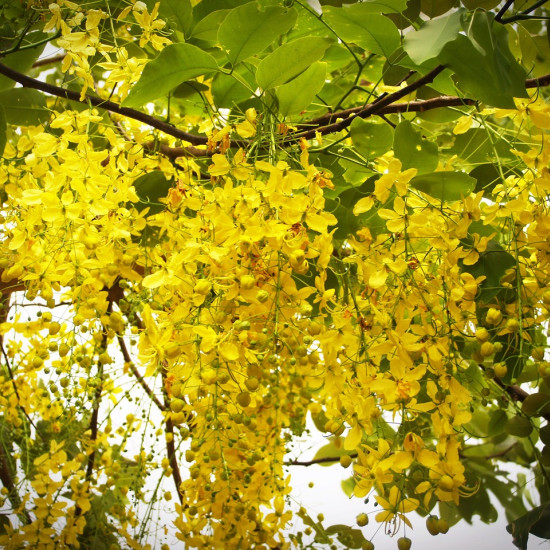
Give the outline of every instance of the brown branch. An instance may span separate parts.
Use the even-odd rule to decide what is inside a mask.
[[[413,83],[391,94],[382,95],[374,102],[364,107],[358,107],[324,115],[298,126],[298,132],[285,139],[282,144],[291,144],[301,139],[311,139],[318,133],[323,135],[337,132],[349,126],[353,120],[353,115],[363,118],[406,112],[421,112],[432,109],[446,107],[472,105],[476,103],[475,99],[444,96],[426,100],[403,103],[395,103],[400,99],[433,81],[435,77],[443,71],[445,67],[440,65]],[[134,109],[124,107],[114,102],[87,94],[81,101],[79,93],[39,81],[0,63],[0,73],[25,87],[36,89],[55,96],[104,109],[141,122],[172,136],[195,145],[205,145],[208,141],[207,137],[193,134],[181,130],[168,123]],[[209,156],[211,152],[193,147],[171,147],[160,144],[159,152],[173,159],[183,156]],[[537,78],[527,79],[525,83],[526,88],[550,85],[550,73]],[[234,147],[245,147],[247,142],[233,140],[230,145]]]
[[[0,270],[0,294],[5,297],[11,295],[12,292],[23,291],[26,289],[25,284],[20,281],[11,281],[5,282],[1,280],[1,278],[3,271]]]
[[[392,104],[427,84],[431,83],[435,78],[439,74],[446,68],[442,65],[440,65],[413,83],[391,94],[379,97],[375,102],[357,112],[357,116],[364,118],[380,113],[387,114],[381,110]],[[294,142],[303,139],[311,139],[318,133],[323,135],[340,131],[350,125],[354,117],[350,117],[335,123],[310,129],[302,133],[295,134],[285,142]]]
[[[350,125],[353,119],[345,120],[354,115],[364,119],[374,115],[380,116],[384,115],[411,112],[422,112],[438,108],[468,106],[474,105],[478,102],[471,98],[460,98],[456,96],[440,96],[432,99],[414,101],[406,103],[391,103],[382,108],[374,109],[381,104],[376,102],[364,107],[356,107],[332,113],[328,113],[308,122],[298,125],[298,131],[306,132],[313,137],[315,130],[324,133],[331,133]],[[539,77],[525,80],[525,88],[532,88],[550,85],[550,73]],[[403,88],[410,93],[410,87]],[[334,125],[330,123],[338,120]],[[392,97],[393,94],[384,98]],[[328,131],[329,127],[334,129]],[[293,137],[303,137],[303,135]]]
[[[506,391],[513,401],[523,403],[531,394],[524,390],[520,386],[514,385],[507,385],[498,378],[493,379],[500,387]],[[540,416],[549,422],[550,422],[550,412]]]
[[[143,144],[144,148],[150,151],[155,151],[166,156],[172,160],[181,157],[203,157],[210,156],[214,153],[204,149],[200,149],[196,147],[188,146],[190,147],[171,147],[165,144],[157,144],[154,142],[148,142]]]
[[[98,435],[99,409],[103,387],[103,363],[98,360],[98,373],[99,383],[94,392],[94,397],[92,414],[89,425],[90,435],[90,441],[93,446],[88,458],[85,476],[85,481],[90,482],[92,477],[95,461],[96,451],[95,446]],[[78,504],[75,507],[75,517],[79,517],[82,513],[82,510]],[[105,334],[101,342],[104,347],[107,343],[107,338]],[[108,311],[111,310],[112,304],[109,304]],[[91,491],[88,487],[88,493]]]
[[[39,59],[33,63],[32,68],[37,68],[56,63],[63,61],[64,58],[66,54],[65,53],[61,53],[51,57]]]
[[[125,342],[121,335],[117,335],[118,342],[125,361],[129,366],[129,368],[132,373],[149,397],[162,412],[166,411],[166,407],[160,401],[149,386],[131,359],[130,355]]]
[[[85,95],[84,99],[80,100],[80,93],[49,84],[27,76],[0,63],[0,73],[20,84],[24,87],[36,89],[52,95],[87,105],[91,105],[141,122],[172,136],[195,145],[204,145],[208,141],[206,137],[190,134],[152,116],[133,109],[124,107],[114,102],[90,95]]]
[[[283,463],[286,466],[309,466],[319,464],[332,463],[339,462],[340,457],[321,457],[323,458],[313,459],[309,461],[302,461],[296,460]],[[356,453],[351,453],[348,456],[355,458],[359,455]]]
[[[550,85],[550,74],[547,74],[540,77],[535,78],[527,79],[525,83],[526,88],[532,88]]]
[[[169,415],[166,420],[166,443],[167,457],[172,471],[172,475],[180,502],[183,505],[183,493],[181,489],[182,479],[175,451],[174,438],[174,425]]]
[[[165,425],[165,433],[170,435],[166,440],[167,457],[172,471],[172,475],[176,488],[179,500],[183,505],[183,493],[181,492],[182,478],[175,451],[174,438],[174,425],[169,415],[167,415]],[[164,392],[164,404],[165,410],[169,411],[169,397],[166,390],[165,379],[165,370],[161,369],[162,380]],[[145,328],[139,316],[136,315],[136,325],[141,331]]]

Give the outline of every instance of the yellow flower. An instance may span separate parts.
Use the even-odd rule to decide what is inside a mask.
[[[385,522],[387,526],[386,529],[394,533],[399,529],[400,521],[404,521],[409,527],[413,527],[404,514],[414,511],[419,505],[419,500],[410,498],[404,498],[397,486],[393,485],[390,490],[387,498],[380,496],[375,496],[376,501],[383,509],[383,511],[376,513],[375,520],[380,523]]]

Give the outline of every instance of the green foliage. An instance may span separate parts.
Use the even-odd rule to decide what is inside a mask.
[[[182,82],[206,73],[218,70],[218,66],[215,60],[210,54],[191,44],[172,44],[164,49],[154,60],[147,64],[139,81],[132,89],[127,98],[121,104],[126,107],[137,107],[166,95]]]
[[[515,546],[526,550],[529,534],[550,540],[550,366],[548,362],[548,239],[533,240],[531,232],[548,226],[548,158],[550,45],[548,38],[549,7],[539,3],[457,0],[328,0],[317,3],[294,0],[159,0],[157,27],[148,19],[158,2],[95,1],[88,6],[10,1],[0,5],[0,154],[4,159],[0,182],[3,236],[2,292],[9,307],[20,306],[12,291],[25,291],[36,308],[50,307],[54,288],[83,317],[64,334],[72,352],[63,361],[49,324],[25,322],[26,311],[1,323],[2,363],[11,361],[14,373],[2,367],[2,383],[27,389],[23,399],[11,392],[0,415],[0,480],[14,519],[0,513],[0,536],[28,522],[21,494],[38,479],[40,459],[61,443],[68,461],[78,461],[89,506],[77,543],[81,548],[105,549],[121,545],[125,510],[144,497],[153,453],[128,458],[119,446],[108,447],[108,429],[90,445],[100,429],[92,414],[103,410],[109,377],[89,385],[98,365],[109,364],[108,347],[130,339],[134,355],[158,384],[151,389],[125,351],[123,369],[161,411],[166,454],[145,526],[164,483],[186,484],[198,471],[196,502],[178,505],[182,515],[214,523],[243,497],[253,476],[264,467],[262,487],[274,490],[253,509],[239,528],[262,546],[279,544],[265,535],[263,526],[285,521],[287,491],[283,475],[287,438],[304,433],[309,406],[314,404],[313,425],[327,439],[310,462],[351,469],[340,487],[349,498],[369,499],[373,491],[386,498],[395,485],[402,500],[386,507],[395,517],[381,519],[389,533],[401,527],[400,506],[413,499],[422,517],[438,512],[448,524],[496,521],[495,499],[503,506]],[[300,548],[369,548],[365,530],[339,524],[326,527],[301,508],[296,514],[309,532],[289,535]],[[88,189],[99,190],[104,170],[118,181],[86,202],[93,216],[70,208]],[[524,467],[536,478],[534,491],[523,476],[510,476],[499,463]],[[69,276],[54,260],[66,245],[72,252]],[[428,233],[424,211],[441,214],[440,232]],[[9,339],[14,323],[23,337],[36,336],[28,349]],[[71,57],[37,63],[47,45]],[[79,165],[102,155],[97,181]],[[244,428],[255,438],[268,434],[256,450],[245,448]],[[191,386],[174,407],[172,388],[183,380]],[[50,192],[54,178],[69,182],[66,193]],[[136,527],[135,547],[146,542],[148,527]],[[77,370],[83,377],[70,390],[61,385]],[[171,233],[175,225],[185,244],[175,251]],[[184,544],[203,544],[190,526]],[[444,480],[465,477],[442,496]],[[38,415],[29,393],[48,403]],[[202,460],[181,459],[189,446]],[[210,476],[224,483],[209,495]],[[135,225],[120,229],[116,224],[130,216]],[[242,224],[239,213],[250,210],[256,214]],[[75,495],[66,488],[56,494],[70,501]],[[112,404],[131,392],[110,394]],[[422,300],[403,300],[421,289]],[[173,324],[154,325],[165,314]],[[407,392],[421,380],[413,401]],[[283,374],[291,381],[286,389],[279,385]],[[159,360],[150,368],[146,351]],[[178,457],[186,468],[174,474]],[[41,340],[54,344],[49,356]],[[226,439],[220,423],[232,426]],[[95,9],[104,14],[92,26]],[[271,257],[258,253],[269,244]]]

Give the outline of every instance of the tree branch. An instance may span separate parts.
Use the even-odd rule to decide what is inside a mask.
[[[55,96],[87,105],[91,105],[141,122],[172,136],[195,145],[202,145],[207,144],[207,137],[195,135],[178,129],[172,125],[156,118],[152,116],[130,108],[123,107],[116,103],[96,96],[86,95],[84,99],[80,99],[80,93],[42,82],[36,79],[29,77],[0,63],[0,73],[20,84],[24,87],[36,89]]]
[[[452,107],[458,107],[468,105],[474,105],[477,101],[467,98],[461,98],[453,96],[441,96],[426,100],[421,100],[404,103],[395,103],[387,106],[373,113],[368,113],[364,107],[357,107],[348,109],[334,113],[328,113],[311,121],[298,126],[298,130],[306,130],[311,129],[311,126],[324,126],[330,124],[331,120],[344,119],[354,115],[357,117],[366,118],[373,115],[382,116],[392,114],[410,112],[423,112],[437,108]]]
[[[298,126],[298,132],[285,139],[282,144],[290,144],[302,139],[311,139],[318,133],[324,135],[338,132],[352,124],[354,117],[367,118],[374,115],[380,116],[406,112],[423,112],[431,109],[456,106],[473,105],[477,102],[473,99],[445,96],[405,103],[395,103],[400,99],[429,83],[445,69],[440,65],[413,83],[391,94],[382,95],[374,102],[364,107],[358,107],[324,115]],[[52,95],[80,103],[97,107],[141,122],[172,136],[195,145],[205,145],[208,141],[207,137],[188,133],[152,116],[130,108],[123,107],[116,103],[96,96],[87,95],[81,101],[79,93],[39,81],[0,63],[0,73],[25,87],[36,89]],[[161,143],[158,151],[172,159],[184,156],[202,157],[209,156],[212,152],[194,147],[170,147]],[[525,83],[527,88],[550,85],[550,73],[537,78],[527,79]],[[245,141],[232,141],[231,146],[247,146]],[[153,146],[147,143],[148,148]]]
[[[164,412],[167,408],[160,401],[148,385],[147,383],[132,361],[125,342],[121,335],[117,335],[117,337],[121,351],[125,361],[129,366],[130,370],[141,386],[146,393],[159,409]]]
[[[286,466],[309,466],[318,464],[322,464],[339,462],[340,458],[339,456],[337,457],[324,457],[307,461],[303,461],[297,460],[286,462],[283,464]],[[355,458],[359,455],[356,453],[349,453],[350,458]]]
[[[495,17],[494,20],[498,22],[502,22],[502,18],[511,5],[513,4],[514,0],[507,0]]]
[[[391,94],[380,97],[374,102],[357,112],[357,116],[364,118],[377,114],[384,108],[394,103],[409,94],[427,84],[431,83],[437,75],[441,73],[445,68],[443,65],[439,65],[431,71],[413,83]],[[311,129],[302,133],[295,134],[285,142],[294,142],[303,139],[311,139],[318,133],[323,135],[340,131],[350,125],[354,117],[349,117],[336,123]]]
[[[528,14],[529,14],[548,2],[548,0],[539,0],[530,7],[507,18],[502,18],[498,21],[503,24],[511,23],[520,20],[524,19],[531,18]],[[544,17],[541,19],[545,19]]]
[[[39,59],[33,63],[32,68],[37,68],[56,63],[60,62],[64,59],[66,54],[65,53],[61,53],[51,57]]]

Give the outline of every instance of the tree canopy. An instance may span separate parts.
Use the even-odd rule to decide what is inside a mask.
[[[495,497],[505,511],[514,545],[525,550],[530,533],[550,539],[550,367],[548,345],[550,309],[550,105],[550,52],[547,2],[532,0],[310,0],[56,0],[3,0],[0,4],[0,484],[0,545],[4,548],[109,549],[224,548],[228,549],[373,548],[381,538],[395,536],[399,550],[411,547],[410,515],[421,514],[431,535],[443,534],[460,520],[491,522],[496,520]],[[357,502],[358,516],[347,525],[330,525],[304,508],[292,490],[295,472],[312,463],[349,469],[342,490]],[[316,430],[327,440],[311,461],[300,456],[299,442]],[[510,475],[508,464],[524,468]]]

